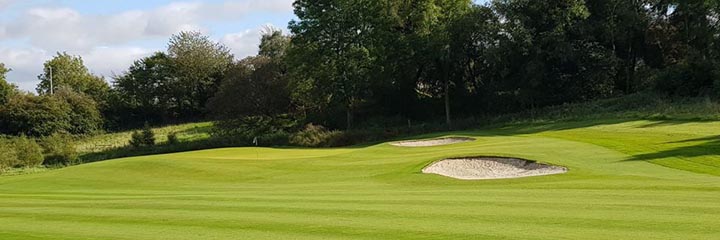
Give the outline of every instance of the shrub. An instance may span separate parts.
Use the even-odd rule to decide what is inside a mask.
[[[176,132],[172,132],[168,134],[167,139],[167,143],[172,145],[180,143]]]
[[[24,134],[32,136],[47,136],[55,132],[71,130],[71,123],[73,120],[68,113],[71,112],[71,106],[55,97],[51,96],[36,96],[29,94],[17,94],[9,99],[8,103],[3,106],[0,110],[0,132],[11,135],[17,135]]]
[[[297,122],[289,116],[282,115],[284,116],[275,116],[271,117],[265,116],[251,116],[233,119],[226,119],[215,122],[213,132],[212,134],[218,136],[227,136],[247,138],[253,138],[259,136],[281,132],[287,132],[297,127]]]
[[[4,169],[11,168],[17,165],[17,155],[12,143],[11,142],[3,139],[0,139],[0,170]]]
[[[154,146],[156,141],[154,133],[149,125],[150,124],[145,124],[145,126],[141,132],[136,131],[132,133],[130,142],[129,143],[131,146],[137,148],[147,146]]]
[[[56,133],[47,137],[43,138],[42,142],[45,152],[45,156],[44,165],[71,165],[77,163],[78,159],[78,155],[74,141],[70,135],[58,133]]]
[[[669,94],[679,96],[691,96],[705,95],[709,93],[713,87],[715,80],[720,78],[720,66],[717,66],[714,61],[692,54],[685,60],[677,64],[668,67],[659,73],[656,89]]]
[[[40,165],[43,163],[44,159],[41,146],[33,139],[23,136],[22,136],[14,140],[14,145],[17,155],[17,166],[22,167],[35,167]]]
[[[89,97],[81,93],[77,93],[61,87],[55,95],[47,95],[37,96],[30,94],[16,94],[9,98],[0,110],[0,132],[11,135],[17,135],[24,134],[37,137],[50,135],[56,132],[65,132],[73,134],[87,134],[95,132],[101,128],[103,121],[96,102]]]
[[[60,88],[53,96],[59,99],[70,107],[70,111],[66,113],[71,120],[70,122],[70,128],[66,129],[69,133],[76,134],[90,134],[96,132],[102,128],[103,123],[103,119],[98,107],[98,105],[94,99],[83,93],[79,93],[67,88]]]
[[[258,138],[258,145],[261,146],[285,146],[289,144],[289,134],[281,131],[281,132],[272,133],[268,134],[262,135]]]
[[[290,136],[290,143],[296,145],[308,147],[315,147],[328,146],[332,138],[336,137],[343,133],[339,131],[331,131],[320,125],[308,124],[304,129]]]

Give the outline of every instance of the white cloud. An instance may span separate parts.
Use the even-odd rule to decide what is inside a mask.
[[[203,17],[210,19],[218,19],[237,18],[251,13],[260,12],[291,12],[293,9],[292,4],[294,0],[263,0],[259,1],[227,1],[221,4],[212,4],[204,5],[200,11]]]
[[[165,41],[170,35],[180,31],[195,30],[208,34],[209,30],[205,26],[214,22],[238,20],[251,14],[264,13],[289,13],[292,9],[292,0],[230,0],[220,3],[209,3],[200,1],[184,2],[175,2],[152,9],[134,10],[102,15],[84,14],[74,9],[65,7],[34,7],[15,14],[13,18],[0,20],[0,45],[5,41],[11,43],[0,47],[0,60],[13,70],[7,78],[26,90],[33,90],[37,80],[37,75],[42,72],[42,64],[58,52],[66,51],[70,54],[82,56],[89,69],[95,74],[110,77],[114,74],[120,74],[136,60],[158,50],[164,50],[164,45],[148,47],[146,42]],[[257,53],[261,28],[257,28],[223,35],[218,41],[228,46],[238,59]],[[0,11],[9,6],[19,0],[0,0]],[[144,43],[143,47],[131,46],[140,42]]]
[[[68,54],[82,56],[85,64],[93,74],[105,76],[108,81],[116,74],[120,74],[136,60],[149,55],[156,50],[133,47],[99,47],[88,51],[78,52],[68,51]],[[7,67],[12,69],[7,78],[24,90],[33,90],[38,82],[37,76],[43,71],[43,63],[53,57],[57,52],[50,52],[36,48],[24,48],[18,49],[0,48],[0,57]]]
[[[157,50],[134,47],[98,47],[87,53],[81,55],[86,65],[93,74],[105,76],[109,82],[114,75],[119,75],[136,60],[150,55]]]
[[[196,30],[207,32],[201,25],[206,21],[213,21],[237,19],[251,13],[267,11],[274,12],[289,12],[293,2],[289,0],[248,1],[229,1],[217,4],[213,4],[198,2],[176,2],[154,9],[142,11],[138,10],[128,11],[110,15],[84,15],[73,9],[67,8],[34,8],[28,10],[18,18],[7,23],[0,23],[0,40],[7,39],[28,39],[32,46],[45,49],[60,50],[88,50],[98,45],[109,45],[126,43],[132,41],[150,38],[165,37],[180,31]]]
[[[8,7],[18,1],[16,0],[0,0],[0,10],[2,10]]]
[[[13,83],[17,85],[22,89],[27,90],[33,90],[37,81],[37,75],[41,72],[36,69],[42,69],[42,64],[46,58],[47,54],[44,50],[35,48],[22,48],[16,49],[4,48],[0,48],[0,60],[7,65],[5,66],[13,70],[8,75],[8,79]]]
[[[260,41],[260,29],[252,29],[244,31],[241,32],[228,34],[221,38],[219,42],[230,48],[233,54],[237,59],[241,59],[245,57],[257,54]]]

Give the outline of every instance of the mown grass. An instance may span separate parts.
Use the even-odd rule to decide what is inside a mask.
[[[550,128],[556,123],[565,124],[573,122],[611,121],[650,120],[667,122],[676,121],[720,121],[720,102],[707,98],[675,98],[649,93],[641,93],[616,98],[550,107],[517,113],[456,119],[453,129],[470,129],[500,127],[508,124],[523,125],[536,125]],[[157,139],[157,145],[152,147],[134,148],[128,145],[133,131],[104,134],[81,138],[77,147],[82,162],[93,162],[116,158],[178,152],[226,147],[251,146],[252,140],[245,137],[221,136],[211,136],[214,127],[211,121],[158,127],[153,129]],[[320,138],[321,144],[315,144],[321,146],[344,146],[381,141],[440,131],[445,131],[449,128],[442,122],[416,122],[410,128],[396,119],[391,121],[372,122],[364,125],[381,125],[381,128],[369,127],[345,131],[333,131],[330,138],[318,135],[310,137]],[[285,140],[273,139],[268,142],[260,135],[261,146],[279,146],[296,145],[290,136],[285,136]],[[169,144],[166,137],[172,133],[177,133],[180,142],[176,144]],[[315,145],[311,144],[300,144],[300,146]],[[393,125],[392,122],[396,122],[401,125]]]
[[[456,135],[475,137],[474,142],[427,148],[402,148],[387,144],[327,149],[267,148],[229,148],[119,159],[70,167],[36,174],[0,177],[0,239],[362,239],[719,239],[720,217],[720,158],[717,154],[720,125],[718,121],[697,121],[631,120],[610,118],[546,123],[508,124],[480,130],[427,134],[421,137]],[[479,155],[519,157],[569,167],[568,174],[518,179],[479,181],[464,181],[419,173],[429,163],[443,158]]]

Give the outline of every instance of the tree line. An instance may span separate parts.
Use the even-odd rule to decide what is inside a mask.
[[[716,96],[720,89],[720,2],[710,0],[572,0],[541,1],[527,0],[495,0],[481,6],[469,0],[296,0],[293,5],[297,19],[289,23],[289,35],[270,27],[263,32],[258,54],[236,61],[228,48],[197,32],[183,32],[171,37],[167,50],[138,60],[109,84],[103,78],[90,74],[81,57],[60,53],[46,63],[36,94],[20,92],[2,78],[8,69],[0,65],[0,133],[12,135],[46,136],[56,132],[87,134],[104,129],[114,130],[139,127],[146,123],[161,124],[209,119],[217,120],[218,133],[251,135],[296,131],[308,122],[336,129],[347,129],[404,124],[408,122],[442,119],[449,128],[455,118],[516,112],[548,106],[651,91],[680,96]],[[50,89],[50,68],[53,72],[53,85]]]

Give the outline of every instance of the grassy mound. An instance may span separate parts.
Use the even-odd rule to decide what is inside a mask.
[[[94,163],[28,175],[0,177],[0,238],[5,239],[222,239],[235,238],[258,239],[627,239],[713,239],[719,237],[716,228],[720,223],[720,154],[720,121],[633,121],[605,119],[567,122],[508,125],[481,130],[418,136],[423,137],[461,136],[474,137],[477,141],[427,148],[400,148],[389,144],[331,149],[310,149],[232,148],[130,158]],[[482,181],[465,181],[421,173],[422,168],[437,160],[463,156],[502,156],[533,160],[567,167],[571,170],[565,174],[529,178]]]

